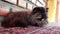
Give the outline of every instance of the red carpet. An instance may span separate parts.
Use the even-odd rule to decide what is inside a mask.
[[[56,27],[56,26],[44,28],[35,27],[31,26],[33,27],[22,28],[18,27],[8,28],[4,28],[0,27],[0,34],[60,34],[60,27]]]

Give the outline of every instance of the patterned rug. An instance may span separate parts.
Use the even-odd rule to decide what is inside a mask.
[[[16,27],[10,28],[6,28],[0,27],[0,34],[60,34],[60,27],[53,26],[49,27],[43,27],[41,28],[39,27],[30,26],[25,28]]]

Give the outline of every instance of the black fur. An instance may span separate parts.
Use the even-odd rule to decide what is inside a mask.
[[[49,23],[47,22],[47,11],[46,11],[46,8],[43,7],[35,7],[29,15],[28,12],[16,12],[16,13],[14,13],[13,12],[9,14],[2,22],[2,27],[27,27],[27,26],[43,26],[45,24]],[[41,16],[43,16],[39,20],[42,21],[40,24],[36,23],[36,22],[32,22],[32,18],[31,17],[33,15],[37,13],[40,13]],[[44,21],[41,20],[44,19]],[[47,22],[47,23],[45,23],[45,22]],[[44,21],[46,21],[44,22]]]

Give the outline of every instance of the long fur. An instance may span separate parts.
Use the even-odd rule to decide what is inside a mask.
[[[44,11],[47,9],[43,7],[35,7],[29,15],[27,11],[14,12],[13,12],[9,14],[8,13],[8,17],[7,15],[6,17],[2,22],[2,27],[7,27],[5,28],[10,27],[21,27],[34,26],[38,26],[42,27],[43,25],[48,23],[47,20],[47,14],[46,13],[48,12]],[[42,17],[40,20],[44,19],[45,20],[41,22],[43,23],[37,24],[39,23],[33,23],[31,19],[31,15],[34,15],[36,13],[41,13]],[[44,23],[44,21],[45,21],[45,22]]]

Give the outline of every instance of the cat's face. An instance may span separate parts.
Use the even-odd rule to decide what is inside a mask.
[[[35,22],[39,22],[41,17],[43,16],[39,13],[35,13],[35,14],[31,16],[31,19],[33,23]]]
[[[34,24],[41,27],[42,26],[44,26],[44,24],[47,24],[47,20],[41,16],[44,16],[39,13],[35,13],[35,14],[31,16],[32,25],[33,24]]]
[[[30,18],[31,18],[32,25],[33,24],[38,24],[36,25],[43,26],[45,24],[47,24],[47,16],[48,18],[47,13],[49,11],[45,10],[47,11],[41,10],[43,11],[37,11],[36,13],[32,14]],[[39,25],[39,24],[40,24],[41,25]]]

